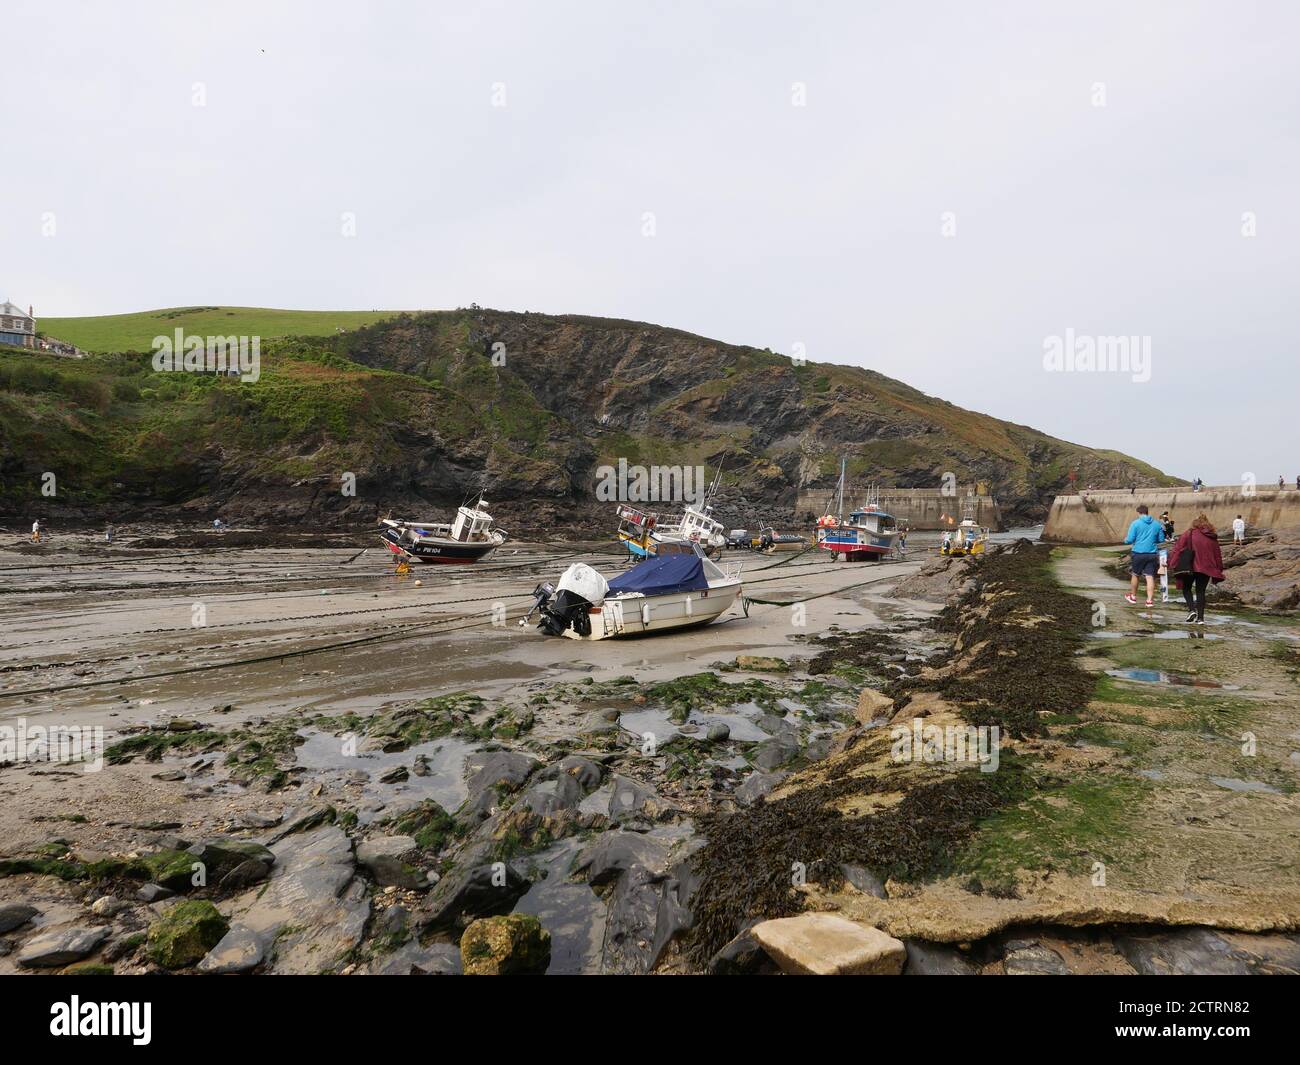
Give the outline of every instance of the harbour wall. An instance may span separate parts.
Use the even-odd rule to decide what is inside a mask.
[[[1223,536],[1230,535],[1232,521],[1239,514],[1246,520],[1248,536],[1265,528],[1300,526],[1300,490],[1256,487],[1253,494],[1244,494],[1240,486],[1207,488],[1195,493],[1187,488],[1088,491],[1081,494],[1056,496],[1041,536],[1043,540],[1061,543],[1088,544],[1116,544],[1122,542],[1139,504],[1146,504],[1154,518],[1168,510],[1179,534],[1202,512]]]
[[[916,531],[948,529],[963,519],[964,507],[974,504],[976,522],[998,532],[1002,527],[1001,514],[996,500],[992,495],[959,488],[957,495],[945,494],[941,489],[881,489],[879,503],[882,510],[894,516],[899,522]],[[833,489],[806,489],[799,492],[795,507],[795,521],[802,523],[835,511],[837,491]],[[846,493],[844,509],[845,515],[863,502],[864,493]]]

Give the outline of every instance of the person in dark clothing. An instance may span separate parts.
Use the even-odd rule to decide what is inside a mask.
[[[1164,532],[1164,539],[1171,542],[1175,537],[1175,525],[1167,510],[1161,514],[1160,520],[1163,526]]]
[[[1215,529],[1203,512],[1179,538],[1170,554],[1174,564],[1175,574],[1188,608],[1187,623],[1204,624],[1204,617],[1207,586],[1212,582],[1216,584],[1224,580],[1221,552]],[[1191,555],[1190,570],[1179,571],[1185,562],[1184,553],[1189,551]]]

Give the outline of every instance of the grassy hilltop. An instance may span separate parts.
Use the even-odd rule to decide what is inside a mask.
[[[388,311],[305,311],[264,308],[203,306],[164,309],[106,316],[38,319],[38,328],[44,334],[93,352],[149,351],[155,336],[173,334],[178,327],[197,335],[238,335],[271,338],[285,336],[325,336],[371,324],[402,312]]]

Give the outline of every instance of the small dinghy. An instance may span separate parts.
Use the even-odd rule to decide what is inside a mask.
[[[609,580],[584,562],[571,565],[556,584],[544,583],[534,589],[535,604],[521,624],[525,626],[535,613],[539,613],[538,629],[546,634],[582,640],[594,640],[647,634],[704,625],[716,620],[741,597],[740,563],[714,564],[697,544],[660,545],[660,553]]]
[[[413,559],[422,563],[472,563],[487,557],[509,537],[503,530],[492,528],[492,518],[486,509],[488,504],[481,497],[473,507],[460,506],[454,524],[442,524],[410,522],[385,518],[380,521],[385,528],[380,536],[392,554],[403,560]]]

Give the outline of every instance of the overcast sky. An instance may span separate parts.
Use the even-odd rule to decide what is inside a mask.
[[[671,325],[720,339],[870,367],[951,401],[1088,445],[1118,448],[1176,474],[1222,483],[1300,475],[1300,283],[1300,9],[1285,3],[577,3],[75,3],[6,2],[0,82],[7,132],[0,201],[0,295],[49,316],[105,314],[181,305],[233,304],[328,309],[491,307],[615,316]],[[1045,349],[1072,329],[1075,338],[1134,336],[1151,348],[1150,374],[1046,370]]]

